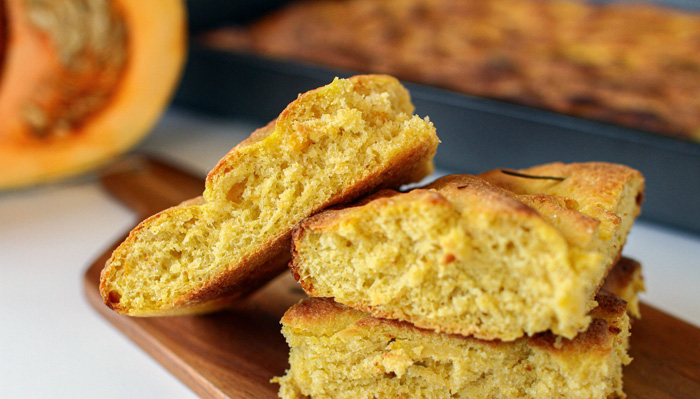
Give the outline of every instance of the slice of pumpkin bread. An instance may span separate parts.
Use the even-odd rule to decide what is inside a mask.
[[[294,225],[302,219],[331,205],[353,200],[378,188],[395,187],[421,179],[432,171],[432,161],[438,142],[433,124],[412,114],[414,109],[407,91],[395,78],[379,75],[368,75],[336,80],[328,85],[301,95],[286,108],[275,121],[256,131],[246,140],[232,149],[207,176],[206,187],[202,197],[161,212],[140,223],[114,252],[102,272],[100,290],[106,304],[117,312],[141,316],[177,315],[214,310],[235,299],[251,292],[284,270],[289,260],[290,235]]]
[[[641,267],[634,259],[622,258],[612,269],[597,297],[598,305],[591,313],[592,322],[586,330],[570,340],[547,332],[509,342],[483,340],[420,329],[408,323],[375,318],[368,314],[324,298],[307,299],[289,309],[282,319],[282,331],[290,346],[290,367],[285,376],[274,379],[280,386],[279,397],[286,399],[401,398],[575,398],[608,399],[625,397],[622,388],[622,366],[630,362],[626,352],[629,345],[629,318],[624,314],[625,302],[618,297],[637,302],[637,292],[643,291]]]
[[[510,340],[548,330],[570,339],[590,323],[589,311],[595,306],[594,296],[609,270],[618,258],[628,230],[639,210],[637,198],[643,191],[643,178],[637,171],[620,165],[592,163],[568,168],[563,181],[556,180],[550,185],[563,184],[570,178],[588,190],[553,191],[516,194],[478,177],[467,175],[446,176],[423,188],[404,193],[386,190],[354,206],[322,212],[301,222],[294,233],[292,272],[309,296],[334,297],[337,302],[369,312],[375,316],[408,321],[419,327],[488,339]],[[601,203],[609,208],[584,207],[589,203]],[[529,183],[534,179],[519,177]]]
[[[571,340],[559,337],[547,332],[509,342],[480,340],[475,338],[436,332],[415,327],[409,323],[376,318],[367,313],[339,304],[328,298],[309,298],[292,307],[282,318],[282,330],[290,347],[289,369],[286,375],[272,381],[280,384],[279,396],[284,399],[345,399],[368,398],[384,399],[407,398],[445,399],[452,398],[488,399],[493,398],[548,399],[600,399],[623,398],[622,383],[622,366],[630,362],[627,352],[629,333],[629,319],[625,311],[625,302],[611,295],[601,293],[597,298],[598,305],[591,313],[592,321],[586,330]]]

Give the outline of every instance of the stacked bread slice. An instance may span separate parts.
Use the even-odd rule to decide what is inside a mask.
[[[618,261],[630,227],[639,212],[645,184],[640,172],[624,166],[606,163],[553,164],[512,172],[496,170],[478,176],[460,175],[446,176],[425,187],[406,192],[382,191],[352,206],[328,210],[300,222],[293,235],[292,273],[310,296],[330,299],[308,299],[289,310],[282,320],[283,331],[291,347],[289,372],[279,379],[281,398],[601,398],[622,397],[622,366],[628,362],[629,321],[624,298],[632,304],[631,312],[638,312],[635,293],[643,287],[638,265],[628,260]],[[608,275],[607,293],[600,290]]]
[[[542,333],[508,342],[479,340],[475,338],[435,332],[415,327],[409,323],[374,317],[367,313],[339,304],[328,298],[310,298],[291,308],[283,317],[283,332],[292,348],[288,374],[278,380],[281,385],[280,394],[282,398],[569,398],[581,399],[622,397],[622,365],[629,361],[626,352],[629,334],[629,319],[625,313],[624,301],[613,296],[600,293],[596,298],[599,304],[591,313],[592,321],[588,328],[571,340],[560,338],[550,333]]]

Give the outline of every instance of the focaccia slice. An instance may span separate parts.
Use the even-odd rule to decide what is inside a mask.
[[[478,399],[499,398],[528,399],[600,399],[625,398],[622,388],[622,366],[630,362],[627,352],[629,336],[629,321],[623,301],[611,295],[601,294],[597,298],[599,305],[591,313],[592,321],[588,328],[571,340],[543,333],[509,342],[484,340],[421,329],[406,322],[375,318],[369,314],[337,303],[328,298],[309,298],[291,308],[282,319],[282,330],[290,347],[289,369],[286,375],[273,381],[280,384],[279,396],[284,399],[345,399],[366,398],[389,399],[401,398],[424,399],[463,398]]]
[[[598,187],[601,204],[606,197],[616,205],[608,210],[581,212],[581,204],[597,201],[592,190],[571,192],[568,197],[544,193],[516,194],[469,174],[446,176],[423,188],[404,193],[386,190],[355,206],[325,211],[300,223],[294,234],[292,272],[309,296],[334,297],[337,302],[369,312],[375,316],[408,321],[420,327],[489,339],[510,340],[548,330],[570,339],[590,323],[589,311],[595,306],[594,296],[609,270],[619,257],[628,228],[639,211],[638,197],[643,191],[643,178],[637,171],[620,165],[592,163],[573,168],[560,185],[568,179]],[[626,209],[625,213],[615,214],[617,209]]]

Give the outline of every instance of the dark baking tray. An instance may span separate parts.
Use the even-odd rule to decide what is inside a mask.
[[[647,180],[647,189],[641,217],[700,234],[700,144],[593,121],[406,82],[416,106],[416,112],[423,116],[428,115],[435,125],[441,141],[436,157],[437,166],[457,173],[475,173],[495,168],[522,168],[542,163],[558,161],[566,162],[605,161],[629,165],[641,171]],[[353,72],[299,62],[278,60],[250,54],[240,54],[213,49],[193,42],[184,76],[175,100],[175,105],[221,117],[244,118],[264,123],[276,117],[286,105],[303,92],[327,84],[336,76],[342,77],[351,76]]]

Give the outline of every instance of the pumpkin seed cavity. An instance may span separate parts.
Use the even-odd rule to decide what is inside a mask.
[[[107,105],[120,80],[127,61],[127,32],[122,15],[111,0],[24,0],[29,23],[46,36],[56,50],[59,64],[58,72],[44,78],[22,109],[22,115],[33,134],[38,138],[60,137],[75,133],[86,120]]]

